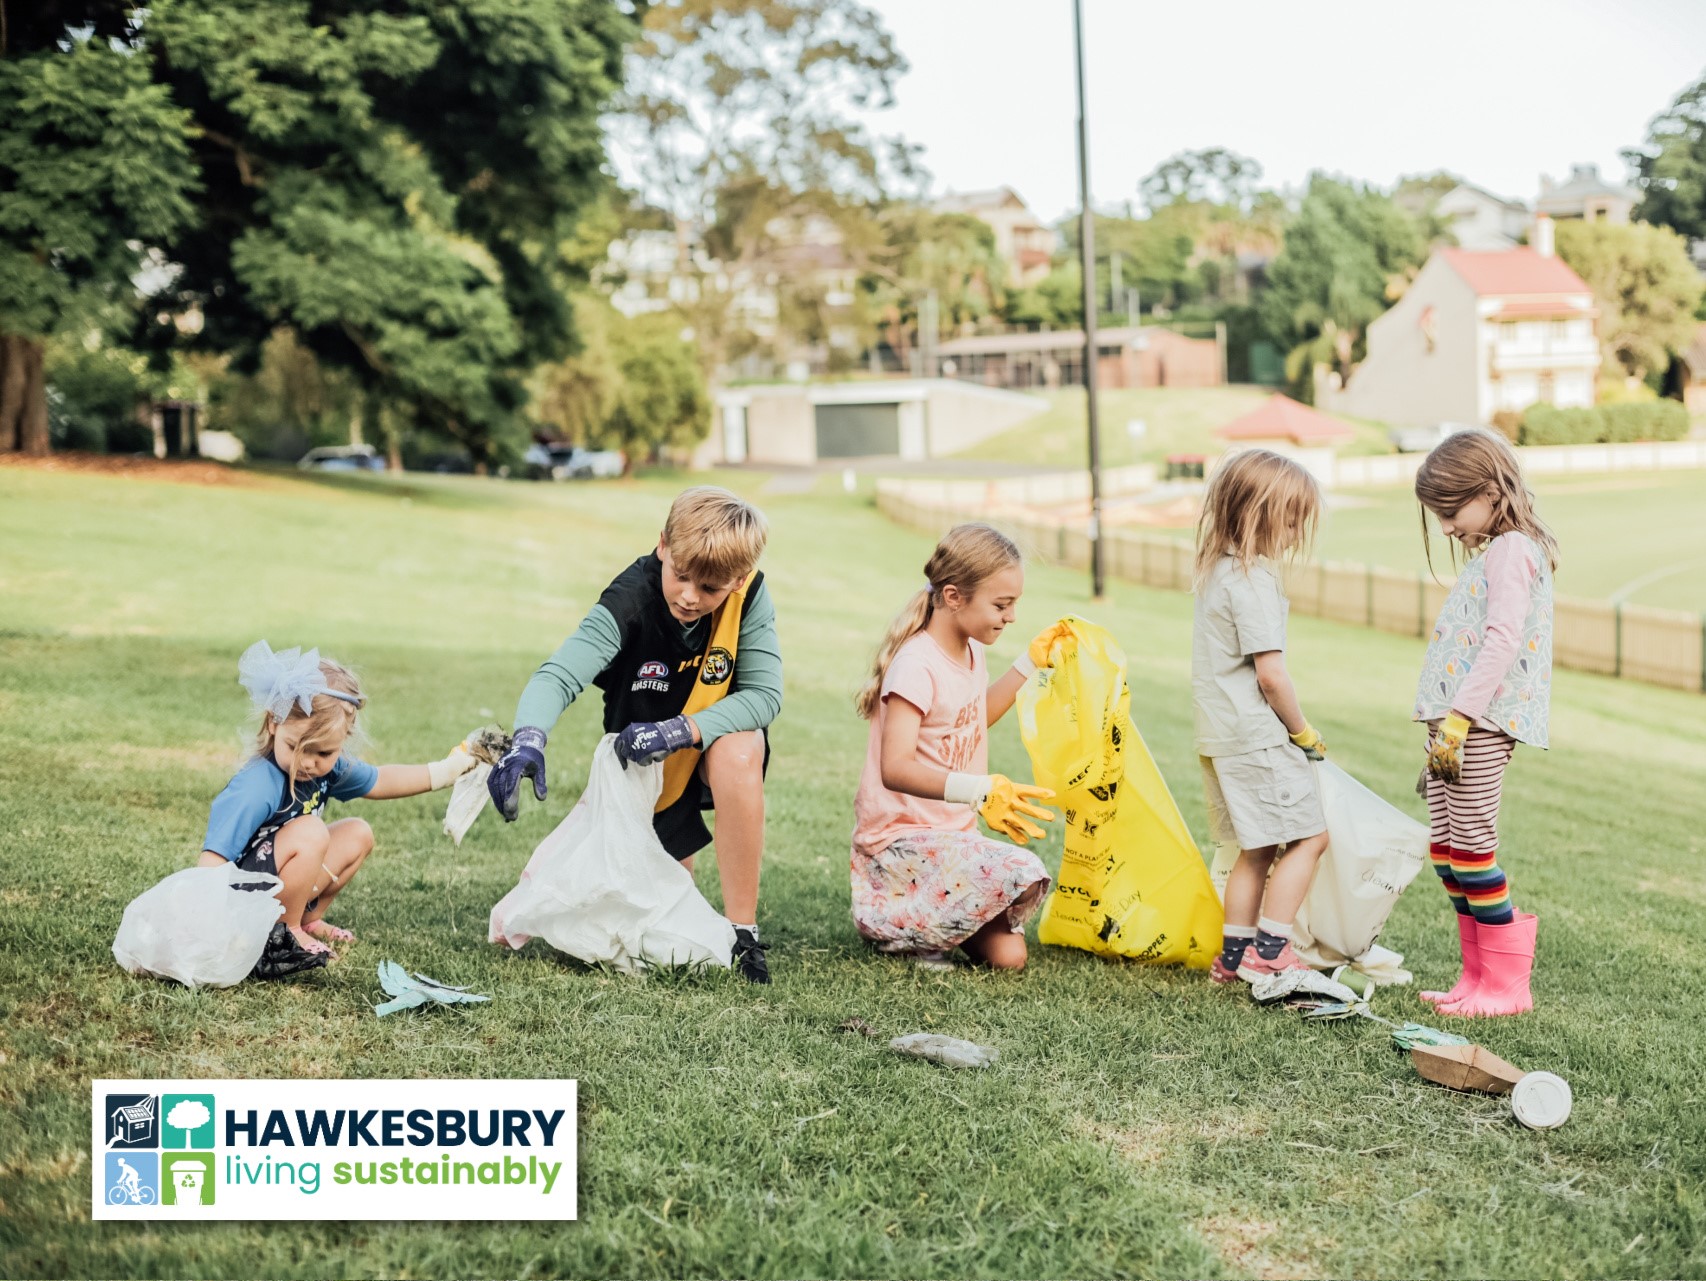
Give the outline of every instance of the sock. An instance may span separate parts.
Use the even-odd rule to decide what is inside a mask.
[[[1468,901],[1461,886],[1453,874],[1451,864],[1451,846],[1430,843],[1429,850],[1430,861],[1444,888],[1456,912],[1460,915],[1471,915],[1471,910]]]
[[[731,921],[737,931],[743,931],[750,935],[754,942],[759,941],[759,927],[755,924],[744,924]]]
[[[1496,850],[1480,854],[1453,849],[1451,853],[1451,870],[1467,901],[1468,907],[1478,924],[1496,925],[1509,924],[1514,920],[1514,911],[1506,878],[1496,861]]]
[[[1254,939],[1257,933],[1256,926],[1245,926],[1225,925],[1223,932],[1223,948],[1220,956],[1223,966],[1229,970],[1236,970],[1241,962],[1247,947]]]
[[[1290,941],[1292,934],[1292,925],[1273,921],[1265,917],[1260,917],[1258,924],[1258,928],[1254,943],[1258,956],[1267,961],[1275,960]]]

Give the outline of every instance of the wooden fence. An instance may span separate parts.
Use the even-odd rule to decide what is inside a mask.
[[[1554,662],[1560,667],[1632,679],[1692,691],[1706,691],[1706,615],[1558,596],[1555,603]],[[1086,525],[1022,509],[1016,491],[1019,482],[942,482],[884,479],[877,486],[878,508],[893,521],[935,535],[965,520],[990,520],[1012,535],[1028,557],[1066,566],[1088,567],[1090,546]],[[1305,614],[1405,635],[1427,636],[1450,589],[1426,576],[1354,563],[1309,562],[1292,565],[1285,575],[1292,608]],[[1150,587],[1189,591],[1194,548],[1187,542],[1131,530],[1110,530],[1105,539],[1105,564],[1111,575]]]

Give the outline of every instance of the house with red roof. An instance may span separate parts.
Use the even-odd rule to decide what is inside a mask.
[[[1601,354],[1595,325],[1596,313],[1591,288],[1554,253],[1551,219],[1537,218],[1532,246],[1494,252],[1442,247],[1434,252],[1400,301],[1368,327],[1366,356],[1343,389],[1325,387],[1318,401],[1325,409],[1400,426],[1426,426],[1442,422],[1489,424],[1500,410],[1521,411],[1538,402],[1566,407],[1594,405]]]

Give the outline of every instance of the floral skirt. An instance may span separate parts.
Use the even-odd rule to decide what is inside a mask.
[[[875,856],[852,853],[852,913],[856,929],[881,951],[896,953],[944,951],[957,946],[1004,913],[1012,929],[1019,931],[1040,906],[1051,880],[1042,862],[1025,848],[990,839],[977,832],[929,831],[901,837]]]

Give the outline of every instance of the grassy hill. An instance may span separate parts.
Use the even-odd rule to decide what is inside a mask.
[[[574,708],[550,740],[551,798],[508,827],[487,814],[459,850],[438,833],[443,797],[358,804],[380,844],[338,914],[362,939],[330,970],[296,983],[194,993],[120,973],[107,950],[126,901],[195,856],[210,801],[239,759],[246,700],[233,677],[247,643],[316,644],[364,673],[371,760],[428,760],[487,717],[508,720],[522,685],[620,567],[651,545],[675,482],[543,487],[438,477],[359,482],[235,472],[217,486],[0,468],[0,1273],[7,1275],[1018,1276],[1559,1275],[1668,1277],[1706,1274],[1706,1170],[1698,1031],[1706,978],[1687,958],[1706,928],[1699,807],[1706,748],[1699,698],[1560,672],[1551,753],[1520,752],[1508,781],[1504,855],[1518,902],[1542,916],[1536,1014],[1473,1027],[1497,1054],[1571,1079],[1576,1115],[1555,1133],[1520,1130],[1501,1101],[1426,1086],[1371,1023],[1307,1024],[1186,974],[1040,948],[1024,975],[928,974],[865,949],[848,920],[847,843],[865,731],[848,702],[889,615],[916,585],[929,545],[835,490],[765,497],[762,477],[742,476],[774,521],[766,569],[780,609],[789,699],[774,734],[762,916],[777,982],[759,991],[722,977],[622,980],[568,966],[540,944],[513,955],[485,943],[487,914],[584,781],[598,718]],[[90,1224],[88,1080],[97,1077],[575,1077],[581,1082],[580,1222],[547,1228],[476,1223]],[[1412,813],[1420,739],[1407,714],[1419,653],[1415,641],[1296,618],[1291,664],[1306,706],[1342,765]],[[1200,840],[1205,826],[1189,726],[1189,597],[1116,586],[1111,604],[1088,607],[1080,574],[1033,569],[1007,660],[1036,627],[1070,609],[1108,623],[1132,652],[1133,714]],[[1449,979],[1455,940],[1443,894],[1420,882],[1402,900],[1382,942],[1405,953],[1424,985]],[[489,1006],[376,1020],[374,964],[384,957],[494,996]],[[999,1046],[991,1071],[951,1075],[835,1029],[856,1016],[887,1037],[925,1028]],[[1431,1019],[1411,990],[1383,990],[1375,1007],[1390,1019]],[[1016,725],[995,728],[993,768],[1025,773]],[[715,866],[704,858],[699,881],[716,901]]]

